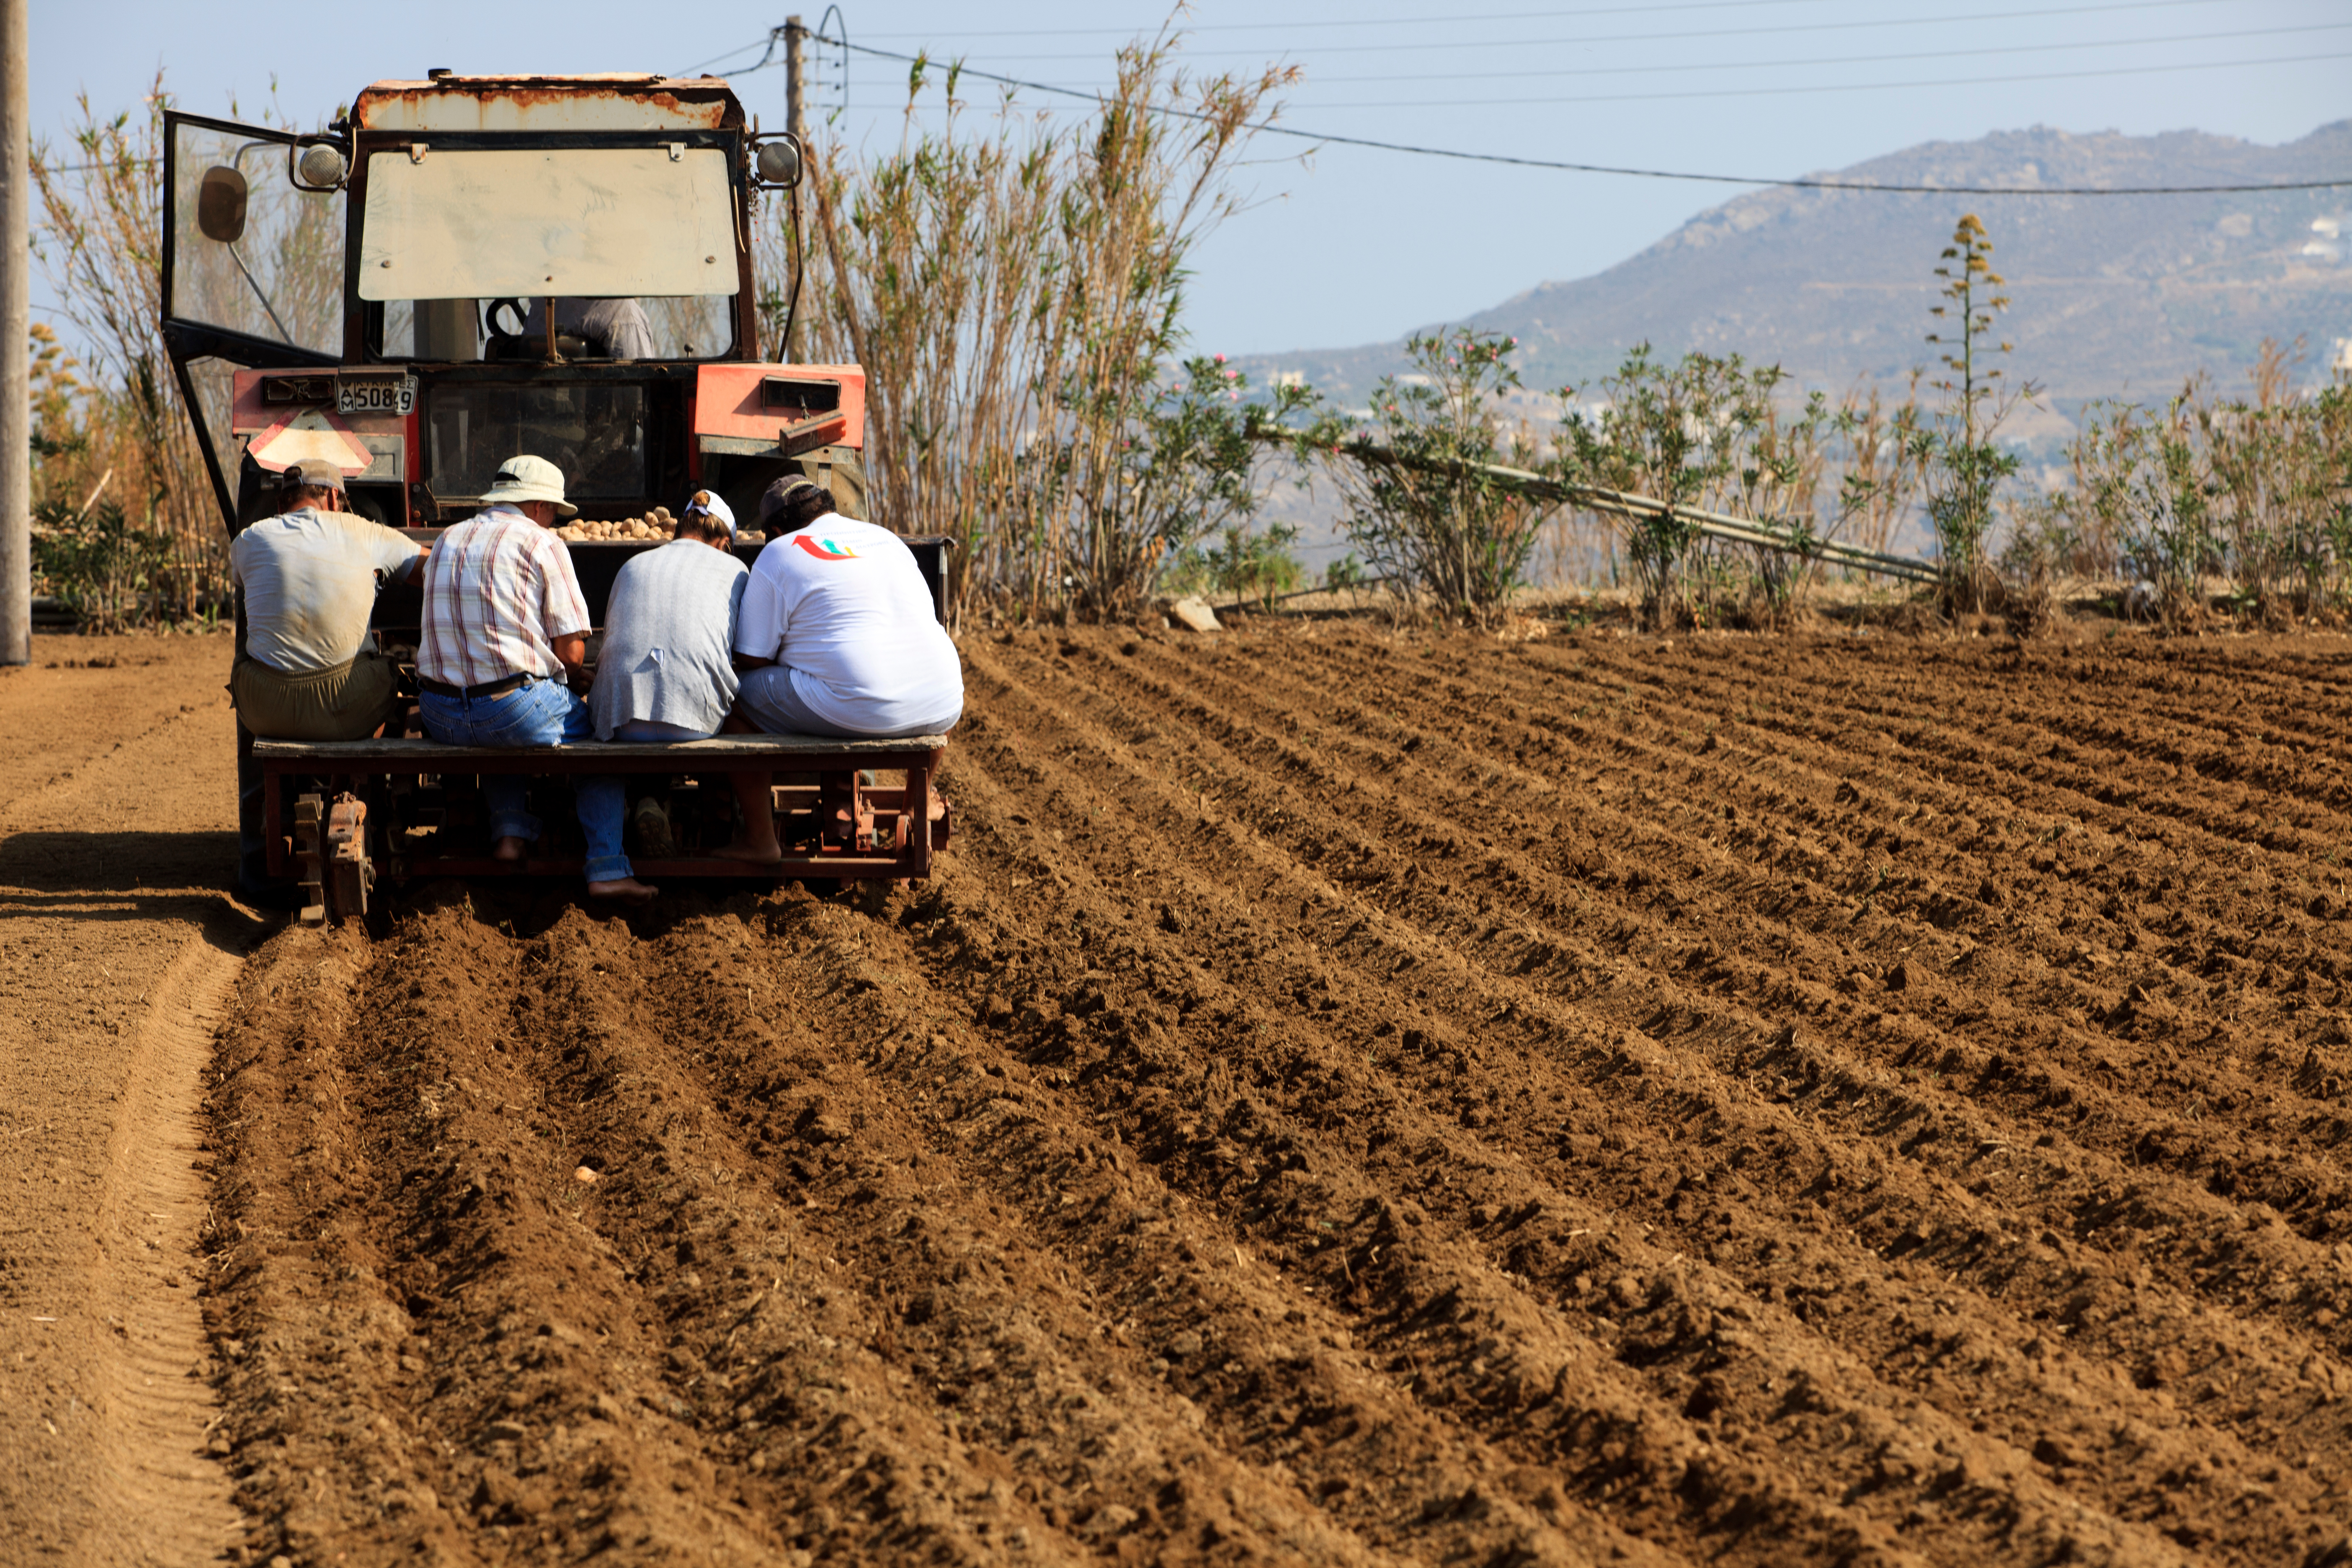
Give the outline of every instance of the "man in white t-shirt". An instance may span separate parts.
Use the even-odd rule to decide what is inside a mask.
[[[891,738],[944,732],[962,715],[963,688],[959,654],[938,616],[921,572],[906,542],[886,529],[839,516],[828,493],[810,479],[797,476],[779,481],[761,498],[760,518],[772,538],[753,564],[740,606],[734,644],[737,667],[744,670],[739,706],[762,731],[857,738]]]

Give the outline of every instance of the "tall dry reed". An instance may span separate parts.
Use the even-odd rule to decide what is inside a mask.
[[[804,358],[855,358],[867,372],[867,491],[876,519],[901,531],[950,532],[961,544],[950,590],[959,615],[978,602],[1033,617],[1053,609],[1114,615],[1133,610],[1168,550],[1161,521],[1132,483],[1127,452],[1181,342],[1184,268],[1194,245],[1234,207],[1226,177],[1289,72],[1192,77],[1181,70],[1172,34],[1118,50],[1115,83],[1076,124],[1059,126],[1007,95],[983,114],[960,98],[961,72],[919,60],[909,72],[908,111],[898,145],[876,155],[834,142],[815,148],[809,189]],[[915,113],[938,74],[949,110],[938,128],[923,129]]]
[[[34,249],[59,313],[76,331],[83,376],[43,415],[54,449],[40,461],[40,484],[47,496],[82,496],[118,503],[134,529],[163,537],[167,564],[147,603],[152,615],[184,619],[226,595],[226,542],[189,414],[161,343],[163,115],[168,104],[160,72],[142,110],[102,119],[82,95],[65,147],[36,146],[30,173],[41,204]]]

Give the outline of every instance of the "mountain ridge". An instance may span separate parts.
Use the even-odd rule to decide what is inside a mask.
[[[1454,323],[1518,337],[1520,374],[1530,388],[1590,387],[1640,341],[1670,356],[1696,350],[1780,364],[1801,385],[1836,392],[1869,379],[1892,383],[1933,362],[1928,310],[1939,281],[1931,273],[1958,216],[1973,210],[1987,223],[2013,306],[2000,321],[2011,375],[2039,382],[2058,411],[2098,398],[2162,399],[2200,369],[2228,385],[2241,380],[2263,339],[2305,340],[2314,368],[2352,332],[2352,188],[2177,195],[1986,197],[1776,187],[1745,194],[1705,210],[1616,265],[1581,279],[1543,282]],[[1930,142],[1806,177],[1903,184],[2084,186],[2262,184],[2352,177],[2352,118],[2274,146],[2190,130],[2140,136],[2035,126],[1961,142]],[[1290,373],[1342,399],[1358,398],[1406,363],[1402,339],[1352,348],[1241,356],[1254,381]]]

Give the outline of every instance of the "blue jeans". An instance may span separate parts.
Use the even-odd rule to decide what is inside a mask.
[[[591,883],[631,878],[633,867],[623,852],[623,826],[626,805],[626,781],[622,775],[584,775],[575,784],[578,815],[589,848],[584,875]],[[633,721],[615,727],[614,741],[662,742],[707,739],[709,733],[652,721]]]
[[[493,747],[519,747],[571,743],[592,736],[593,728],[585,704],[562,683],[533,677],[518,689],[493,697],[465,699],[425,691],[419,696],[419,715],[427,736],[444,744]],[[482,786],[493,838],[514,837],[534,841],[541,837],[542,823],[526,809],[527,780],[519,774],[482,774]],[[591,832],[589,874],[592,880],[610,879],[597,876],[598,844]],[[620,846],[617,827],[608,847],[610,858],[618,858]],[[627,876],[625,859],[618,875]]]

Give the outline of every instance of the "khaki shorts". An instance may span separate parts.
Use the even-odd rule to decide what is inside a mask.
[[[257,737],[296,741],[336,741],[366,738],[391,717],[397,706],[396,665],[379,652],[363,651],[347,664],[326,670],[289,675],[246,655],[236,659],[229,685],[233,704],[244,727]]]

